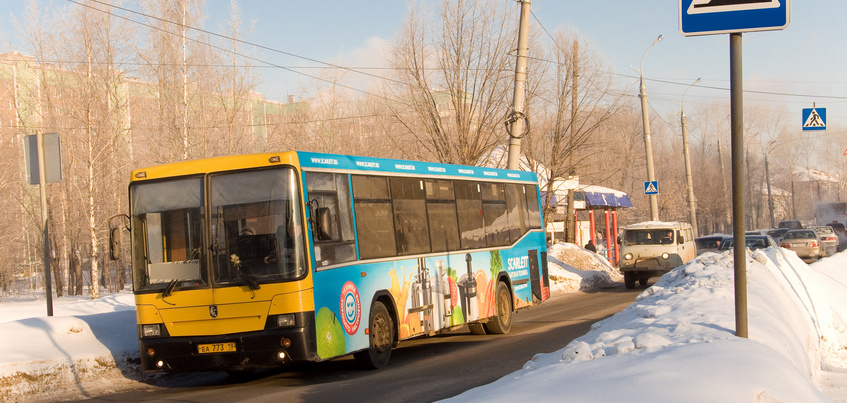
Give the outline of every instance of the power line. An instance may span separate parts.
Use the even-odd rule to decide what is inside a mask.
[[[248,55],[244,55],[226,48],[207,43],[195,38],[185,38],[205,46],[261,63],[313,79],[351,90],[357,92],[376,97],[383,98],[381,95],[373,94],[367,91],[319,77],[310,75],[275,63],[270,62]],[[331,66],[338,68],[347,69],[347,68],[326,63],[259,45],[218,34],[212,32],[189,26],[183,27],[200,32],[257,47]],[[182,24],[146,14],[122,7],[110,5],[97,0],[88,0],[109,7],[114,8],[151,19],[162,21],[183,28]],[[109,13],[109,15],[143,26],[172,35],[178,35],[173,32],[144,23],[125,16]],[[89,5],[83,4],[75,0],[67,0],[68,2],[103,13],[107,12]],[[367,73],[360,73],[367,75],[387,80],[388,79]]]

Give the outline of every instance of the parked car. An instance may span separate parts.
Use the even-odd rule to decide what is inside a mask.
[[[697,255],[707,252],[714,252],[719,250],[720,245],[722,240],[728,236],[720,233],[711,235],[695,238],[695,242],[697,253]]]
[[[802,229],[800,230],[790,230],[784,234],[780,246],[794,251],[799,257],[805,261],[815,261],[821,258],[822,254],[820,240],[816,232],[811,229]]]
[[[769,231],[768,231],[767,235],[771,236],[777,243],[781,241],[782,237],[789,229],[787,228],[777,228]]]
[[[770,229],[755,229],[753,230],[749,230],[745,231],[745,235],[767,235],[767,234]]]
[[[778,224],[778,228],[799,229],[803,229],[804,225],[798,220],[783,220]]]
[[[745,243],[748,248],[752,250],[764,249],[770,247],[779,247],[778,243],[769,235],[745,235]],[[723,251],[732,249],[734,246],[734,237],[727,237],[720,244],[719,250]]]
[[[839,251],[844,250],[847,246],[847,228],[845,228],[845,225],[836,221],[835,221],[826,225],[832,227],[836,234],[839,240],[839,244],[838,249]]]
[[[814,226],[810,228],[815,230],[821,240],[822,249],[822,253],[824,257],[833,256],[838,250],[839,240],[832,227],[828,226]]]

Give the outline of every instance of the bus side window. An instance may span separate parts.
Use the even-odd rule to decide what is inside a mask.
[[[426,193],[426,205],[430,236],[430,242],[433,252],[455,251],[460,249],[457,213],[457,208],[454,189],[452,180],[440,180],[430,179],[425,181]]]
[[[366,259],[393,256],[397,255],[397,246],[395,238],[394,217],[387,177],[356,175],[352,175],[352,181],[354,200],[354,206],[356,210],[356,228],[360,259]]]
[[[309,197],[316,205],[312,212],[315,220],[319,211],[322,216],[329,219],[329,232],[328,237],[318,237],[319,228],[313,227],[315,261],[318,268],[325,266],[352,261],[356,259],[353,231],[349,181],[347,174],[339,174],[306,172],[306,184]]]

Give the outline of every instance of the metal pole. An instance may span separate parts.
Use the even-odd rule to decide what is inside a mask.
[[[48,216],[46,192],[46,174],[44,153],[43,140],[43,136],[41,132],[37,130],[36,134],[39,174],[39,185],[41,208],[43,243],[43,261],[45,281],[45,288],[47,311],[47,316],[53,316],[52,295],[52,285],[50,265],[49,235],[48,230]]]
[[[513,109],[511,118],[507,125],[511,124],[507,169],[519,170],[521,139],[523,135],[525,114],[524,113],[524,107],[526,80],[526,70],[528,46],[528,36],[531,0],[521,0],[521,10],[517,54],[517,58],[515,70],[515,81],[513,99]]]
[[[690,85],[683,93],[681,104],[681,119],[683,146],[688,191],[689,211],[691,224],[693,229],[694,237],[698,237],[698,225],[696,215],[696,205],[693,187],[693,181],[692,177],[690,157],[687,128],[686,123],[686,116],[684,110],[684,99],[685,95],[690,88],[700,82],[700,77],[695,82]]]
[[[653,165],[652,146],[648,109],[645,84],[643,73],[643,61],[646,54],[650,49],[654,45],[663,39],[663,35],[659,35],[647,49],[642,56],[641,63],[641,67],[639,71],[640,81],[640,87],[639,98],[641,99],[642,117],[645,145],[646,160],[648,181],[653,182],[655,178]],[[656,194],[649,195],[651,219],[653,221],[658,221],[659,217],[658,212],[658,200]]]
[[[769,152],[765,152],[765,168],[767,189],[768,203],[770,223],[770,227],[773,228],[776,226],[775,221],[774,207],[774,203],[772,197],[772,192],[769,171],[768,156]]]
[[[733,236],[735,245],[745,245],[743,181],[744,177],[743,117],[743,87],[742,64],[742,33],[730,33],[730,75],[731,97],[731,145],[732,175],[732,190]],[[736,322],[736,336],[748,338],[746,259],[746,248],[736,246],[733,250],[734,262],[734,271]]]

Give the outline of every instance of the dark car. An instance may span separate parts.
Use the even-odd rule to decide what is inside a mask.
[[[764,249],[770,247],[777,247],[779,246],[775,240],[769,235],[745,235],[745,243],[747,247],[752,250]],[[723,240],[718,250],[728,250],[734,247],[734,237],[728,237]]]
[[[727,235],[718,234],[711,235],[700,237],[694,239],[696,247],[697,253],[699,255],[706,252],[713,252],[718,251],[721,243]]]
[[[779,242],[783,236],[790,229],[786,228],[777,228],[769,231],[768,231],[767,235],[771,236],[775,241]]]
[[[845,225],[836,221],[834,221],[825,225],[832,227],[836,234],[839,240],[838,251],[841,251],[847,248],[847,228],[845,228]]]
[[[803,229],[804,225],[798,220],[783,220],[778,224],[778,228],[785,228],[793,230],[796,229]]]

